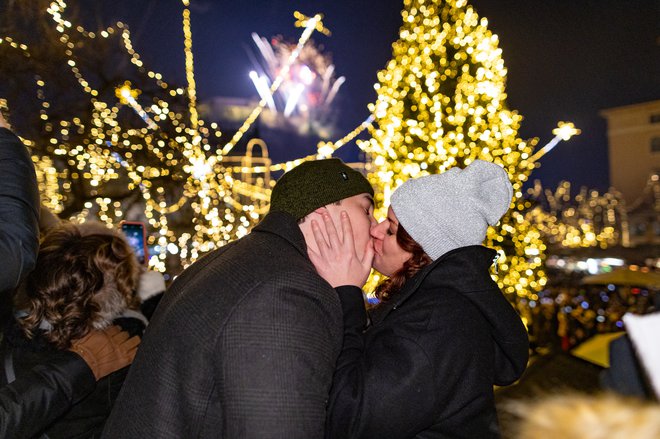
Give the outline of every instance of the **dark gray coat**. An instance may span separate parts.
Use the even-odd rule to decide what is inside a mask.
[[[61,351],[52,355],[47,364],[41,364],[33,368],[10,384],[4,384],[4,373],[0,380],[1,385],[0,392],[0,439],[8,439],[31,438],[36,436],[58,418],[87,395],[94,391],[96,383],[93,373],[82,358],[72,352],[66,351]]]
[[[342,310],[335,291],[319,276],[308,258],[302,233],[292,217],[280,212],[269,214],[249,235],[206,256],[186,270],[167,291],[150,324],[104,431],[104,438],[322,438],[326,404],[336,359],[342,344]]]
[[[72,352],[60,351],[45,339],[43,331],[36,331],[31,339],[27,338],[19,326],[18,321],[12,320],[6,326],[0,349],[0,384],[5,385],[14,375],[16,379],[9,387],[19,385],[19,400],[11,406],[10,412],[16,420],[15,427],[9,427],[11,439],[30,438],[71,439],[96,438],[100,436],[105,421],[120,390],[128,369],[124,368],[105,376],[97,382],[91,370],[82,359]],[[17,383],[26,380],[33,380],[29,387]],[[62,360],[70,357],[78,357],[78,362]],[[38,371],[38,379],[34,380],[36,371]]]

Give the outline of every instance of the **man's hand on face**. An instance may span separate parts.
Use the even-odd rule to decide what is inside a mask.
[[[343,235],[341,239],[329,213],[326,211],[321,214],[326,233],[326,237],[322,232],[321,225],[315,220],[311,220],[311,228],[318,247],[318,253],[308,248],[309,256],[319,274],[334,288],[349,285],[363,287],[371,271],[371,266],[374,255],[372,240],[369,240],[363,255],[359,255],[355,247],[353,231],[350,219],[346,211],[341,211],[340,218]]]

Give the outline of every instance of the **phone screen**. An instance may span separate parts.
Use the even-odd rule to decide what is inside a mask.
[[[121,229],[125,236],[129,244],[133,249],[136,256],[140,264],[146,264],[148,257],[146,244],[145,229],[144,224],[137,222],[123,222],[121,225]]]

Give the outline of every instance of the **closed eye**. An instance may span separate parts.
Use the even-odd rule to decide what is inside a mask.
[[[388,236],[391,236],[395,234],[396,232],[397,226],[393,221],[388,218],[387,219],[389,225],[386,232]]]

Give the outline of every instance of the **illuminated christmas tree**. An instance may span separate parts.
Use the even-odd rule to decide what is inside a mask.
[[[399,39],[393,45],[393,56],[384,70],[378,72],[377,99],[370,109],[374,113],[376,126],[372,131],[372,138],[360,145],[371,154],[370,181],[377,190],[377,205],[386,208],[391,192],[408,178],[443,172],[455,166],[464,167],[476,159],[481,159],[501,165],[508,173],[514,188],[512,208],[497,227],[489,229],[486,244],[499,250],[497,281],[506,293],[532,297],[546,282],[543,266],[545,246],[536,227],[524,218],[524,211],[530,205],[522,199],[522,186],[536,165],[531,158],[536,140],[524,141],[517,136],[522,116],[506,107],[506,70],[497,36],[487,29],[487,18],[481,18],[465,0],[405,0]]]

